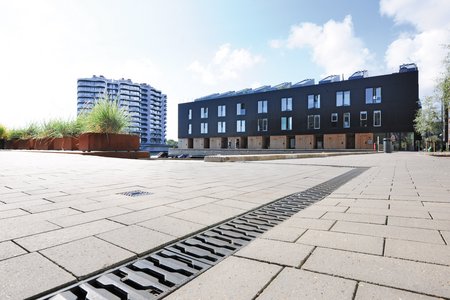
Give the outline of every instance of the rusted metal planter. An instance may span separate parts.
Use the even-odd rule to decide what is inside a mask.
[[[137,135],[122,134],[100,133],[84,133],[79,136],[79,150],[84,151],[138,151],[140,146],[140,137]]]

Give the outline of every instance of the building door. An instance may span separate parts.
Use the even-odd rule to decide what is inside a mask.
[[[346,149],[355,149],[355,134],[346,134]]]
[[[323,149],[323,135],[316,135],[315,138],[315,149]]]
[[[226,149],[228,146],[227,138],[226,137],[222,137],[221,140],[221,147],[222,149]]]
[[[270,137],[264,136],[266,137],[262,137],[262,149],[269,149],[270,147]]]
[[[288,136],[288,149],[295,149],[295,137],[290,136],[289,138]]]

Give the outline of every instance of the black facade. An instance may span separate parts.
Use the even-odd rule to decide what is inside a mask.
[[[198,138],[254,136],[262,136],[324,134],[381,133],[400,132],[414,132],[413,122],[418,106],[418,70],[328,83],[322,83],[306,86],[296,87],[224,97],[220,97],[179,104],[178,119],[178,135],[180,139]],[[340,91],[350,93],[350,102],[348,106],[337,106],[337,95]],[[308,95],[320,95],[320,108],[308,108]],[[315,128],[308,129],[308,115],[320,116],[320,124]],[[292,98],[292,111],[282,111],[282,98]],[[292,118],[292,129],[282,130],[282,117]],[[258,119],[268,119],[267,131],[258,131]],[[258,101],[267,100],[267,113],[258,113]],[[237,132],[237,120],[245,120],[245,132]],[[237,104],[242,103],[245,109],[245,115],[237,115]],[[218,122],[226,122],[225,133],[218,133]],[[367,103],[366,94],[370,93],[371,87],[374,94],[373,103]],[[224,117],[218,117],[218,108],[224,104],[226,108]],[[350,114],[350,126],[344,126],[344,114]],[[208,123],[208,133],[201,133],[201,123]],[[208,108],[208,118],[201,118],[201,109]],[[374,111],[378,118],[381,114],[381,125],[377,119],[374,125]],[[378,88],[381,93],[381,99],[374,97]],[[364,115],[366,111],[367,120],[361,120]],[[335,120],[337,115],[337,122],[332,122],[332,113]],[[191,109],[191,119],[188,118]],[[191,133],[188,132],[191,125]]]

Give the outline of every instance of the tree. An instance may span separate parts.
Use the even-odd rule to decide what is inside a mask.
[[[434,99],[428,95],[422,102],[422,107],[418,111],[414,120],[414,127],[416,131],[421,134],[422,138],[424,138],[426,143],[426,147],[428,147],[428,143],[431,142],[435,148],[435,143],[441,130],[440,125],[440,114],[438,109],[436,108]]]
[[[178,148],[178,142],[172,139],[168,139],[170,140],[167,140],[166,144],[171,148]]]
[[[444,65],[445,69],[443,74],[441,78],[439,79],[438,84],[436,90],[437,96],[440,100],[441,105],[442,127],[442,140],[443,142],[447,141],[447,147],[449,142],[447,137],[448,135],[448,125],[450,102],[450,45],[446,45],[447,51],[448,49],[447,55],[444,61]]]

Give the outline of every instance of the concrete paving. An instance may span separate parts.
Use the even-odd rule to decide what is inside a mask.
[[[284,196],[307,189],[346,172],[355,166],[366,166],[370,169],[342,186],[327,197],[272,229],[167,297],[173,299],[417,299],[450,298],[450,159],[414,153],[375,154],[317,158],[250,162],[220,163],[196,161],[175,161],[133,160],[0,150],[0,299],[21,299],[33,296],[100,272],[185,236]],[[121,193],[140,191],[150,193],[132,198]]]

